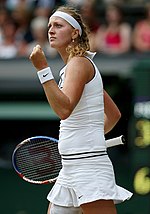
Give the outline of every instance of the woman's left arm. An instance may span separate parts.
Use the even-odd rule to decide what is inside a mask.
[[[117,106],[112,99],[104,89],[104,118],[105,116],[104,125],[104,130],[105,134],[106,134],[112,130],[117,123],[121,117],[121,113]]]

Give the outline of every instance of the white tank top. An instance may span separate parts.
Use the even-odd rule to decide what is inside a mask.
[[[61,155],[68,155],[81,153],[102,151],[106,150],[106,147],[104,135],[104,111],[103,90],[103,86],[102,79],[100,73],[98,69],[92,60],[88,58],[94,66],[95,70],[95,74],[92,80],[85,85],[82,95],[78,103],[73,111],[70,116],[66,119],[60,121],[59,143],[58,145],[59,151]],[[65,79],[65,75],[66,65],[60,72],[59,89],[63,88],[63,84]]]

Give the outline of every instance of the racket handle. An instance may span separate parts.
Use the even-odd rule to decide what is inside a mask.
[[[124,145],[125,141],[125,138],[122,134],[121,136],[106,140],[106,146],[107,148],[119,145]]]

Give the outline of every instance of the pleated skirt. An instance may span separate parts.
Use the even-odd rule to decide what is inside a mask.
[[[102,199],[103,200],[113,200],[115,205],[131,198],[133,194],[128,190],[122,187],[117,185],[116,182],[114,170],[112,163],[108,155],[103,155],[103,156],[88,158],[76,160],[63,160],[62,163],[63,166],[60,172],[57,180],[47,196],[47,198],[50,202],[60,206],[65,206],[69,207],[71,206],[78,207],[82,204]]]

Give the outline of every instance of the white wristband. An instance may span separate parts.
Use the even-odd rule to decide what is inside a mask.
[[[53,75],[51,71],[50,67],[46,67],[48,68],[45,68],[37,72],[39,80],[40,80],[41,84],[42,84],[50,80],[54,79]]]

